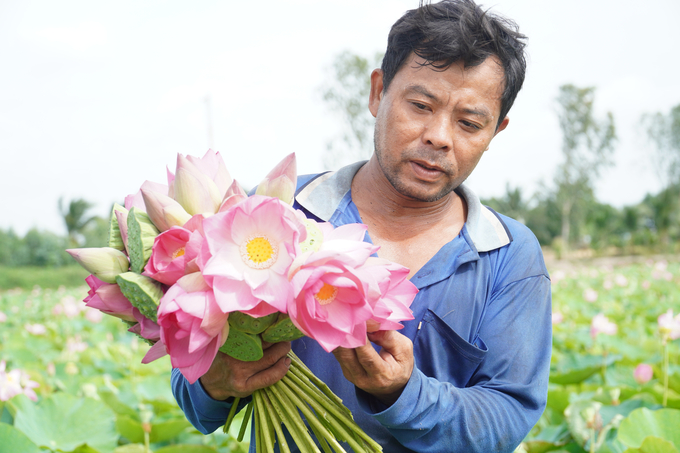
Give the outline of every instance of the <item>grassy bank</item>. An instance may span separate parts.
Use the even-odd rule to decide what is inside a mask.
[[[17,288],[30,289],[37,285],[43,288],[57,288],[62,285],[68,288],[85,285],[84,279],[90,274],[78,265],[60,267],[53,268],[45,267],[10,267],[0,266],[0,290],[5,290]]]

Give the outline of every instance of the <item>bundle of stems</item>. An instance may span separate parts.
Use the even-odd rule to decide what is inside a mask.
[[[367,453],[382,452],[382,448],[357,425],[350,412],[333,392],[305,366],[303,362],[291,351],[288,355],[292,360],[289,370],[282,380],[271,386],[254,392],[245,413],[237,441],[242,441],[251,416],[254,422],[256,453],[274,451],[274,444],[278,443],[280,453],[291,453],[282,428],[283,424],[301,453],[321,453],[312,436],[316,438],[324,453],[347,453],[339,442],[346,442],[355,453]],[[223,431],[228,431],[236,415],[239,399],[235,398]]]

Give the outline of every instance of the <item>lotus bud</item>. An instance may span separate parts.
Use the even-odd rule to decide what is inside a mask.
[[[127,224],[128,210],[124,208],[121,210],[114,209],[112,214],[115,214],[122,242],[123,242],[125,251],[129,254],[128,251],[128,231]]]
[[[638,384],[642,385],[648,382],[652,379],[653,375],[653,369],[650,365],[642,363],[637,366],[634,371],[634,378]]]
[[[223,212],[244,200],[248,197],[246,193],[237,182],[235,179],[228,189],[226,193],[223,201],[219,209],[219,212]]]
[[[213,180],[209,177],[201,172],[198,168],[182,155],[178,153],[177,166],[174,183],[174,199],[191,215],[207,213],[212,214],[216,213],[222,201],[222,194]]]
[[[118,211],[126,213],[129,212],[124,207],[116,203],[115,203],[112,210],[110,218],[109,235],[108,246],[116,249],[121,251],[126,250],[125,241],[123,240],[117,214]]]
[[[129,265],[127,256],[122,252],[113,248],[107,247],[100,248],[90,248],[70,249],[66,250],[79,264],[89,272],[104,282],[109,283],[116,283],[115,277],[120,274],[128,271]]]
[[[204,156],[200,159],[193,156],[187,156],[187,158],[202,174],[206,175],[214,182],[218,189],[220,194],[224,194],[225,192],[232,183],[232,179],[219,152],[209,149]]]
[[[295,154],[291,153],[282,160],[264,179],[257,187],[256,194],[261,195],[276,197],[292,206],[296,187],[297,179],[296,161]]]
[[[183,226],[191,217],[178,202],[169,197],[156,192],[149,191],[141,189],[145,204],[148,216],[160,232],[166,231],[173,226]]]

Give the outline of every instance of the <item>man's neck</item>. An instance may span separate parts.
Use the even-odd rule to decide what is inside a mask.
[[[434,202],[427,202],[413,199],[398,192],[390,183],[384,175],[375,156],[359,169],[352,182],[352,198],[364,220],[372,220],[379,227],[383,225],[397,234],[399,230],[415,228],[420,230],[442,223],[450,224],[457,223],[464,224],[467,212],[467,207],[463,199],[454,191]]]

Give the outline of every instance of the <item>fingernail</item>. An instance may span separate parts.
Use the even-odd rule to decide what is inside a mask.
[[[291,361],[292,360],[288,357],[287,357],[284,359],[284,363],[287,368],[290,367]]]

